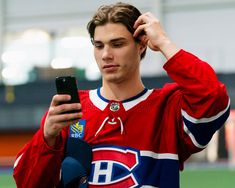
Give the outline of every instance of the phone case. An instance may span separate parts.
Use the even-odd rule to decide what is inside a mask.
[[[57,93],[60,94],[69,94],[71,96],[71,100],[70,103],[78,103],[80,102],[78,93],[77,84],[76,78],[72,76],[65,76],[61,77],[57,77],[56,80],[56,85]]]

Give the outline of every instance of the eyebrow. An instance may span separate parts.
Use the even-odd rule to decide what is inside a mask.
[[[119,37],[121,38],[115,38],[110,40],[109,42],[116,42],[123,41],[127,41],[127,39],[123,37]],[[98,43],[103,41],[97,40],[93,40],[94,43]]]

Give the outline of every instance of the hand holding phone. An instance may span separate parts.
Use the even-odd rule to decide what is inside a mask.
[[[64,103],[80,103],[80,99],[78,93],[77,82],[75,77],[73,76],[65,76],[61,77],[56,77],[56,81],[55,79],[57,92],[59,94],[67,94],[71,96],[71,100]],[[77,112],[79,111],[70,111],[68,112],[65,113],[72,113]]]
[[[77,85],[75,77],[71,76],[66,76],[64,77],[57,77],[55,80],[56,87],[58,95],[59,94],[67,94],[71,96],[71,100],[58,103],[58,101],[62,101],[60,96],[54,96],[51,102],[51,104],[47,114],[47,118],[45,119],[44,128],[43,132],[46,143],[51,147],[54,147],[56,142],[56,138],[59,134],[62,129],[63,128],[68,126],[69,125],[73,124],[73,122],[77,122],[80,117],[81,119],[81,115],[79,108],[78,110],[74,110],[74,105],[71,104],[71,109],[68,104],[66,108],[63,108],[63,110],[61,113],[61,108],[58,112],[58,107],[66,103],[80,103],[78,92]],[[65,112],[64,109],[68,109]]]

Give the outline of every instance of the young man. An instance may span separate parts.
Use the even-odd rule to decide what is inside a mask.
[[[166,188],[179,188],[179,170],[183,168],[183,162],[192,154],[205,148],[213,135],[225,122],[229,114],[229,99],[224,85],[220,83],[211,67],[200,59],[176,46],[167,36],[160,24],[159,20],[150,13],[141,14],[135,7],[127,4],[117,3],[118,4],[100,7],[88,25],[88,29],[94,48],[94,55],[102,76],[102,86],[96,90],[84,91],[79,91],[81,104],[60,104],[70,99],[69,95],[55,95],[52,99],[49,110],[42,120],[40,129],[26,146],[18,154],[14,170],[14,177],[18,187],[41,187],[55,187],[60,182],[60,175],[61,163],[65,156],[64,148],[67,138],[71,136],[69,132],[69,126],[83,119],[83,125],[80,138],[92,145],[93,155],[92,168],[89,180],[89,187],[140,187],[144,186]],[[141,81],[140,70],[140,63],[145,54],[147,46],[154,51],[161,52],[165,57],[167,61],[163,67],[175,83],[167,84],[161,89],[147,89]],[[65,112],[82,109],[82,112],[70,114]]]

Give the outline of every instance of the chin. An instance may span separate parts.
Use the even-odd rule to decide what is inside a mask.
[[[122,77],[114,76],[108,76],[104,78],[106,82],[111,83],[119,84],[120,83],[124,80],[123,79]]]

